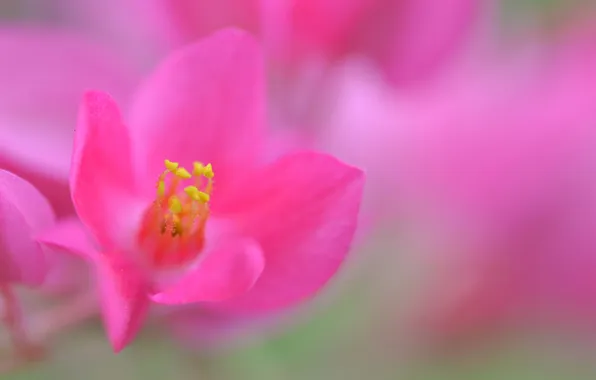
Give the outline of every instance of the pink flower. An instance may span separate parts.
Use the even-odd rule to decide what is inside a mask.
[[[192,42],[220,28],[232,26],[247,30],[261,38],[270,58],[275,62],[284,62],[278,69],[287,70],[287,65],[298,66],[320,59],[331,61],[353,54],[364,54],[374,59],[394,83],[401,84],[426,78],[445,62],[462,43],[480,14],[480,9],[485,2],[478,0],[447,0],[439,2],[428,0],[178,0],[163,0],[148,2],[136,0],[105,2],[60,0],[60,14],[84,21],[85,29],[93,25],[106,39],[121,44],[123,40],[129,42],[128,50],[138,50],[141,41],[152,40],[149,50],[158,50],[168,45],[176,47]],[[130,23],[134,13],[134,28]],[[106,24],[114,30],[106,30]]]
[[[347,254],[354,234],[364,179],[362,172],[329,156],[313,152],[293,153],[263,165],[262,149],[266,146],[263,64],[257,43],[245,33],[235,30],[225,30],[174,53],[151,75],[139,91],[125,123],[116,104],[107,94],[89,91],[84,98],[75,137],[70,184],[77,213],[85,228],[74,222],[65,222],[39,237],[44,243],[69,249],[88,258],[95,264],[99,277],[104,317],[110,341],[117,352],[131,340],[141,324],[149,303],[176,305],[200,303],[206,307],[242,315],[283,309],[311,296],[331,278]]]
[[[482,2],[475,0],[454,0],[437,2],[426,0],[335,0],[329,1],[305,0],[264,1],[262,21],[265,38],[275,57],[285,59],[321,57],[329,59],[339,58],[356,53],[366,55],[374,59],[392,83],[401,85],[427,78],[452,55],[469,31],[480,10]]]
[[[436,115],[443,121],[411,133],[401,160],[410,194],[416,193],[418,202],[427,206],[426,225],[437,227],[426,232],[436,238],[435,259],[439,272],[429,290],[427,304],[422,312],[437,331],[450,337],[470,332],[487,331],[506,327],[542,323],[570,328],[582,327],[594,319],[596,287],[593,277],[596,243],[591,232],[596,224],[596,172],[594,150],[596,139],[594,104],[596,79],[591,68],[595,62],[594,29],[570,34],[544,45],[529,66],[509,72],[502,70],[493,75],[500,87],[488,87],[491,81],[483,80],[484,86],[473,86],[459,109],[452,105]]]
[[[0,61],[0,80],[2,84],[0,91],[0,167],[11,171],[31,182],[36,187],[49,199],[60,217],[73,212],[67,183],[72,142],[72,127],[76,121],[76,110],[84,90],[89,87],[107,88],[119,101],[125,102],[135,83],[135,76],[125,65],[102,48],[61,32],[38,28],[11,28],[0,29],[0,50],[2,54]]]
[[[456,336],[481,329],[488,330],[526,323],[562,324],[566,328],[592,324],[596,309],[594,272],[596,244],[592,231],[596,225],[596,158],[594,154],[596,141],[594,101],[596,97],[596,77],[592,68],[596,62],[595,30],[591,21],[554,40],[532,42],[532,49],[512,50],[506,55],[476,56],[474,64],[462,66],[454,76],[445,78],[420,92],[402,96],[362,69],[339,78],[341,84],[329,124],[327,146],[333,152],[367,170],[367,190],[373,201],[381,200],[375,209],[391,217],[391,228],[407,226],[424,248],[414,252],[418,259],[422,257],[433,275],[415,318],[424,320],[422,331]]]
[[[31,286],[37,286],[42,283],[47,270],[45,256],[43,249],[33,238],[33,234],[37,233],[41,229],[50,227],[53,223],[55,218],[54,213],[46,198],[28,182],[17,176],[5,170],[0,170],[0,284],[21,284]]]

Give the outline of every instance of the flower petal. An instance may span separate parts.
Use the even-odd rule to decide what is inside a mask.
[[[307,0],[262,0],[263,15],[263,31],[269,47],[276,58],[291,59],[319,54],[332,58],[345,53],[350,48],[364,15],[368,14],[378,1],[374,0],[333,0],[329,1]]]
[[[77,218],[67,218],[59,221],[48,228],[43,229],[34,235],[35,240],[51,250],[46,250],[46,259],[50,267],[45,279],[42,290],[51,294],[59,295],[64,292],[68,292],[89,284],[90,273],[88,263],[94,260],[97,250],[95,243],[83,224]]]
[[[36,236],[38,241],[52,248],[63,249],[79,255],[90,261],[95,267],[98,279],[102,305],[103,318],[113,350],[117,352],[124,348],[134,337],[141,326],[149,305],[149,284],[146,276],[134,263],[127,260],[125,255],[118,252],[99,252],[82,224],[72,219],[59,223]]]
[[[223,201],[213,204],[213,213],[238,221],[238,234],[256,239],[261,246],[265,256],[266,267],[253,289],[244,295],[225,303],[223,307],[241,311],[261,311],[285,307],[311,296],[328,281],[337,270],[348,252],[355,233],[365,177],[361,170],[349,166],[330,156],[313,152],[302,152],[283,157],[260,172],[251,174],[250,186],[240,186],[232,193],[219,192],[217,198]]]
[[[38,190],[25,180],[7,171],[0,170],[0,282],[17,282],[29,285],[38,285],[42,283],[47,269],[44,254],[31,235],[41,228],[51,225],[54,221],[54,213],[47,200]]]
[[[136,83],[136,76],[116,55],[111,55],[100,47],[64,33],[40,28],[19,28],[11,27],[0,30],[0,50],[2,54],[0,62],[0,165],[31,182],[49,198],[58,213],[63,215],[72,210],[67,183],[73,136],[72,131],[76,121],[76,109],[85,88],[100,88],[110,91],[119,101],[126,101]]]
[[[149,286],[143,273],[132,263],[124,259],[124,255],[110,253],[98,256],[96,263],[97,272],[99,279],[104,323],[107,330],[109,339],[115,352],[122,350],[134,337],[140,328],[148,310],[149,302],[148,294]]]
[[[263,150],[261,156],[261,162],[267,164],[274,162],[284,155],[291,153],[305,150],[314,146],[314,137],[299,127],[295,128],[286,127],[270,131],[263,147]]]
[[[476,0],[447,0],[439,3],[431,0],[391,0],[389,6],[379,7],[385,15],[390,15],[383,27],[378,27],[379,23],[378,19],[371,20],[372,26],[368,41],[368,48],[373,50],[372,55],[379,59],[381,65],[386,71],[390,80],[394,83],[400,85],[413,83],[427,78],[452,59],[458,48],[465,43],[468,35],[481,13],[483,2]],[[387,42],[379,48],[379,38]]]
[[[144,178],[152,190],[157,177],[163,170],[164,159],[180,162],[183,166],[191,166],[194,160],[213,163],[220,181],[234,168],[250,165],[256,159],[264,115],[264,84],[263,61],[256,41],[246,33],[238,30],[225,29],[197,43],[184,48],[171,55],[157,70],[140,90],[131,113],[131,130],[137,167],[145,170]]]
[[[123,247],[123,240],[129,239],[141,216],[143,202],[136,203],[134,179],[130,159],[130,143],[128,131],[122,121],[118,107],[109,95],[99,92],[88,92],[84,97],[76,130],[70,182],[71,191],[75,208],[81,220],[94,235],[103,248]]]
[[[35,236],[36,241],[49,247],[54,249],[63,250],[81,257],[90,261],[94,260],[98,249],[92,238],[88,233],[84,225],[77,218],[70,218],[60,221],[47,228],[40,231]]]
[[[182,304],[198,302],[210,302],[226,300],[242,294],[249,290],[255,283],[262,272],[265,264],[263,254],[258,244],[252,240],[238,239],[239,240],[224,241],[204,253],[205,257],[176,283],[153,296],[153,301],[166,304]]]
[[[161,2],[160,15],[168,20],[167,30],[174,43],[181,44],[192,42],[196,39],[221,28],[232,26],[240,27],[245,30],[254,31],[258,29],[260,0],[220,0],[216,1],[208,0],[169,0]]]

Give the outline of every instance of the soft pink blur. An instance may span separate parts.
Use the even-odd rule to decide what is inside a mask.
[[[73,132],[76,120],[76,107],[85,89],[91,87],[103,87],[121,102],[126,102],[136,81],[134,72],[109,51],[70,34],[49,29],[15,27],[8,29],[0,29],[0,50],[2,54],[0,61],[0,77],[2,84],[0,92],[0,166],[12,171],[30,181],[51,201],[59,217],[73,212],[67,185]]]
[[[33,239],[33,235],[42,229],[50,227],[55,222],[55,215],[46,198],[28,182],[10,172],[0,169],[0,283],[3,287],[9,284],[22,284],[30,286],[38,286],[42,284],[47,271],[47,264],[44,249]]]
[[[148,2],[137,0],[95,2],[91,1],[59,0],[57,13],[73,25],[91,35],[118,46],[126,45],[128,49],[121,53],[142,58],[153,57],[166,49],[192,42],[222,27],[235,26],[260,36],[267,49],[268,56],[283,66],[283,70],[306,64],[313,59],[333,60],[352,54],[364,54],[374,59],[392,82],[400,85],[425,79],[441,68],[442,62],[451,60],[453,55],[467,39],[488,0],[450,0],[442,2],[406,0],[333,0],[329,1],[303,0],[162,0]],[[134,13],[133,19],[125,16]]]
[[[445,77],[417,93],[404,94],[387,86],[373,68],[362,62],[352,62],[336,74],[336,92],[322,142],[329,149],[369,170],[368,207],[384,220],[411,224],[428,252],[422,259],[434,273],[417,318],[423,317],[423,330],[434,329],[441,334],[453,334],[507,326],[546,323],[573,327],[590,325],[596,310],[596,283],[593,279],[596,247],[592,232],[596,224],[596,159],[595,155],[596,139],[596,77],[592,68],[596,62],[596,31],[588,20],[543,39],[536,36],[509,46],[509,50],[485,49],[484,54],[465,59]]]

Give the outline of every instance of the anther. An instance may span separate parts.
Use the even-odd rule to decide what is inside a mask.
[[[165,171],[160,174],[157,183],[157,198],[145,215],[142,229],[139,234],[139,240],[150,251],[152,263],[156,265],[163,265],[180,264],[194,258],[199,251],[203,248],[205,236],[205,226],[210,213],[209,203],[213,186],[214,173],[211,164],[204,165],[199,162],[194,162],[191,173],[176,162],[164,160]],[[193,185],[184,187],[182,192],[182,184],[193,178]]]
[[[203,203],[205,203],[209,202],[210,198],[210,195],[202,191],[199,191],[198,194],[198,196]]]
[[[175,172],[179,165],[177,162],[170,161],[166,159],[164,162],[165,164],[166,169],[170,171],[171,172]]]
[[[204,167],[203,174],[206,178],[211,179],[214,177],[214,173],[211,164],[208,164]]]
[[[184,189],[184,190],[187,195],[192,199],[196,201],[199,201],[201,198],[199,194],[200,192],[197,187],[193,186],[189,186]]]
[[[198,162],[194,162],[193,165],[193,174],[196,176],[202,176],[204,171],[205,167],[202,163]]]
[[[168,202],[169,210],[174,214],[178,214],[178,213],[182,212],[182,205],[180,201],[176,196],[172,196],[169,200]]]
[[[190,173],[185,169],[181,167],[176,170],[175,175],[180,178],[184,179],[188,179],[192,177]]]

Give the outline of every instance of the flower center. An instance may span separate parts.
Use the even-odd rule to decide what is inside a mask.
[[[198,255],[204,246],[205,238],[205,227],[209,214],[209,203],[213,187],[213,180],[214,174],[211,164],[205,165],[195,161],[192,174],[175,162],[165,160],[165,170],[159,177],[157,184],[157,194],[155,200],[145,213],[138,236],[139,245],[148,253],[148,262],[155,267],[169,267],[176,266],[189,262]]]

